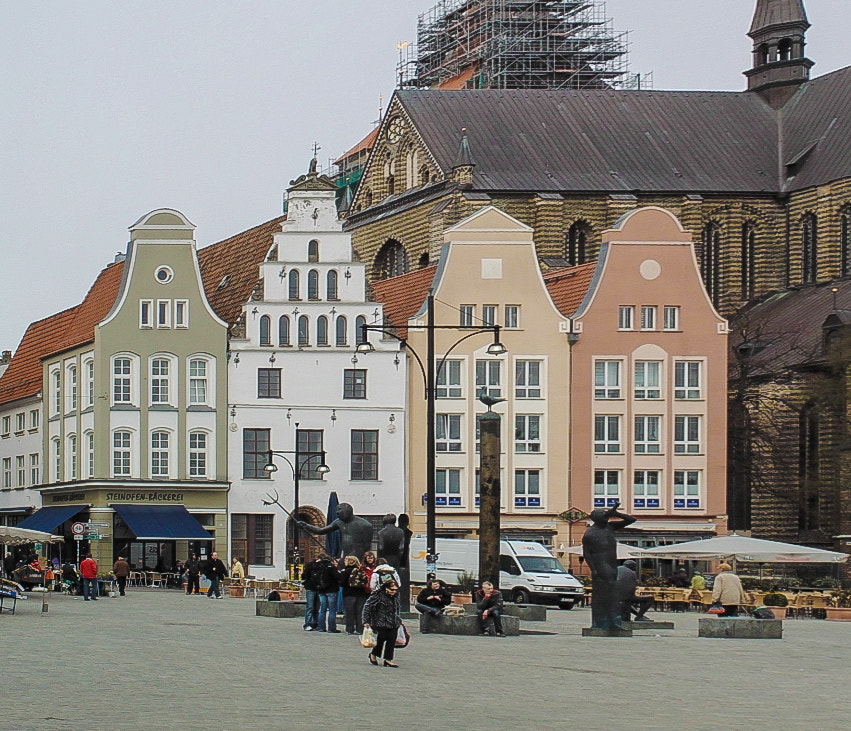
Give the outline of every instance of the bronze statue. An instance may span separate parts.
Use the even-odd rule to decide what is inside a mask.
[[[620,502],[616,501],[610,509],[596,509],[591,512],[590,517],[593,523],[586,531],[582,539],[583,555],[591,570],[592,578],[592,628],[608,630],[621,629],[620,604],[615,589],[618,571],[617,562],[617,541],[613,531],[636,522],[635,517],[617,512]],[[611,523],[612,518],[620,519]]]
[[[405,534],[402,529],[396,526],[396,516],[393,514],[386,514],[383,519],[383,527],[378,534],[378,555],[386,559],[387,563],[397,569],[403,568],[404,558]]]
[[[372,524],[365,519],[354,515],[353,507],[347,503],[340,503],[337,507],[337,519],[323,527],[317,527],[301,521],[296,522],[299,528],[315,535],[321,535],[329,533],[335,530],[339,530],[342,538],[343,552],[346,556],[352,555],[360,557],[371,548],[373,533]]]

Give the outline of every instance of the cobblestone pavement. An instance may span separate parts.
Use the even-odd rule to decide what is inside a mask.
[[[128,589],[128,596],[87,603],[76,597],[50,595],[48,613],[42,613],[39,596],[18,604],[17,615],[0,614],[1,678],[0,729],[46,731],[73,729],[240,729],[366,729],[491,728],[694,731],[721,729],[847,729],[851,712],[848,683],[851,666],[851,624],[802,619],[784,621],[784,640],[717,640],[697,638],[698,613],[650,614],[677,623],[674,631],[647,632],[625,639],[582,638],[581,629],[589,623],[590,610],[549,611],[547,623],[524,623],[520,638],[421,636],[414,630],[410,646],[397,652],[400,670],[370,666],[355,636],[303,632],[300,620],[255,617],[253,599],[212,600],[167,589]]]

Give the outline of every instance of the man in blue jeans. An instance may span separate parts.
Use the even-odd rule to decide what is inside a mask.
[[[85,601],[93,600],[98,601],[97,565],[93,558],[91,553],[88,553],[85,558],[80,564],[80,573],[82,577],[83,585],[83,593]]]
[[[314,631],[318,629],[318,616],[320,597],[320,587],[324,571],[321,559],[318,558],[305,565],[302,574],[302,581],[305,592],[306,603],[304,621],[303,627],[304,631]]]

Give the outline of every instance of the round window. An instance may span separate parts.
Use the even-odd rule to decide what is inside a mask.
[[[173,270],[167,266],[161,266],[156,269],[155,274],[156,281],[161,284],[166,284],[172,281],[174,274]]]

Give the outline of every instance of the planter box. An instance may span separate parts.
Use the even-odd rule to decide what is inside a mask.
[[[768,609],[770,609],[774,615],[774,618],[781,620],[786,618],[788,610],[788,607],[784,607],[770,606],[766,605]]]
[[[827,607],[825,609],[826,615],[826,619],[830,621],[851,621],[851,608],[845,608]]]
[[[228,588],[228,595],[231,597],[245,597],[245,587],[240,585],[229,585]]]
[[[467,593],[459,594],[452,593],[452,603],[457,605],[461,605],[472,604],[473,602],[471,594]]]

